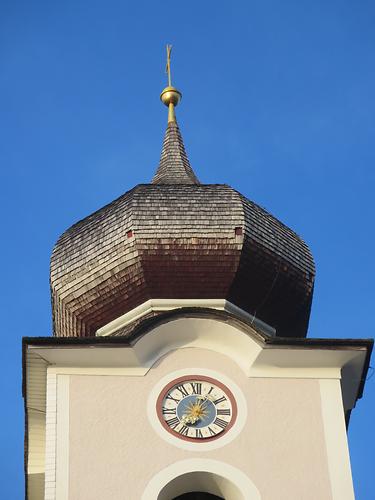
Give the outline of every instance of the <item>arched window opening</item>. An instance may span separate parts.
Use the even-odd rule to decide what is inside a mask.
[[[180,461],[173,463],[160,471],[150,480],[142,496],[142,500],[262,500],[259,491],[249,477],[240,470],[228,464],[219,461],[202,458],[194,458]]]
[[[173,500],[226,500],[223,498],[209,493],[201,492],[188,492],[190,493],[186,493],[174,498]]]
[[[211,472],[201,471],[194,471],[177,476],[163,487],[158,496],[158,500],[225,500],[229,498],[235,500],[245,500],[237,486],[226,478]]]

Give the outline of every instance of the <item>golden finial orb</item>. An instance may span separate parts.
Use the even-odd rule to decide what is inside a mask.
[[[182,97],[182,96],[181,92],[176,89],[175,87],[171,86],[166,86],[168,87],[164,88],[160,96],[161,101],[162,101],[168,108],[171,103],[175,106],[177,106],[180,101]]]

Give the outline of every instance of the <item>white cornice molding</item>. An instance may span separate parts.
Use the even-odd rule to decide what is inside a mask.
[[[343,346],[319,346],[313,345],[293,346],[262,344],[257,334],[245,333],[234,326],[212,318],[198,318],[178,317],[159,325],[131,345],[115,344],[61,345],[29,346],[30,349],[54,366],[53,370],[57,373],[71,374],[144,376],[153,365],[164,355],[176,349],[191,348],[207,349],[227,356],[237,364],[246,376],[254,378],[284,378],[341,379],[344,406],[346,410],[354,407],[360,385],[367,354],[366,348]]]
[[[246,320],[249,324],[259,328],[269,335],[274,336],[276,332],[275,329],[232,303],[224,299],[150,299],[100,328],[96,332],[96,336],[109,336],[115,334],[118,330],[139,319],[151,312],[156,311],[160,312],[189,307],[196,308],[206,308],[220,310],[228,312],[242,319]]]

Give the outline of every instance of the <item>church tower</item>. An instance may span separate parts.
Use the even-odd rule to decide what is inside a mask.
[[[25,450],[26,499],[32,500],[292,500],[354,500],[346,431],[351,411],[362,394],[373,343],[366,339],[306,339],[316,270],[310,250],[300,237],[269,213],[226,184],[201,184],[189,161],[174,112],[182,94],[172,86],[170,72],[170,46],[167,50],[168,84],[160,98],[168,108],[168,121],[159,164],[151,183],[137,185],[116,200],[70,227],[58,240],[52,253],[50,274],[54,337],[32,337],[23,339],[24,390],[26,421]]]

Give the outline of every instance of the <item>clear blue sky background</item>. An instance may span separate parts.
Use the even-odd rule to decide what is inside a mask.
[[[0,61],[1,263],[2,344],[1,349],[1,467],[0,499],[21,499],[23,495],[23,405],[21,397],[21,336],[51,335],[51,316],[49,292],[49,256],[57,237],[69,226],[136,185],[150,180],[158,162],[166,120],[166,109],[159,103],[159,94],[165,84],[165,42],[174,44],[173,79],[184,95],[177,114],[192,165],[203,183],[228,183],[281,219],[308,241],[317,262],[317,278],[309,335],[313,337],[374,337],[374,230],[375,2],[368,0],[271,0],[170,2],[110,0],[40,1],[0,0]],[[349,437],[357,500],[375,499],[374,460],[375,376],[369,380],[363,397],[352,414]]]

